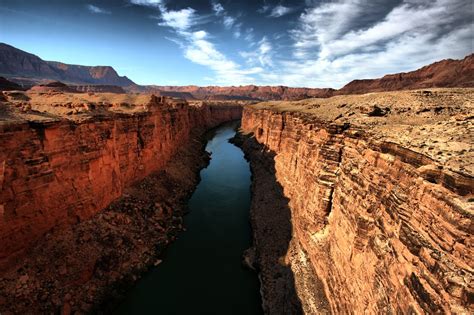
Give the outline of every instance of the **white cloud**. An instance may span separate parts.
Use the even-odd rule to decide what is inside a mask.
[[[131,3],[134,4],[138,5],[149,6],[156,7],[162,4],[162,0],[130,0]]]
[[[89,11],[95,14],[111,14],[111,12],[107,10],[101,8],[97,6],[90,4],[89,4],[85,6]]]
[[[293,50],[294,60],[281,61],[281,66],[284,70],[279,73],[266,74],[264,79],[273,80],[293,86],[300,85],[339,87],[354,79],[379,77],[385,74],[412,70],[441,59],[450,58],[461,58],[472,52],[472,35],[468,32],[472,27],[469,23],[469,13],[469,4],[462,0],[438,0],[434,1],[414,0],[407,0],[387,13],[384,17],[365,27],[357,28],[357,22],[364,19],[366,14],[372,10],[375,4],[364,0],[343,0],[335,2],[324,3],[308,9],[299,17],[299,26],[290,32],[294,41]]]
[[[226,29],[228,29],[232,28],[232,27],[236,21],[235,18],[226,15],[225,17],[224,15],[223,23]]]
[[[257,11],[257,12],[262,13],[262,14],[268,12],[271,8],[272,7],[268,5],[264,5],[258,10]]]
[[[379,77],[385,74],[414,70],[424,65],[446,58],[461,58],[472,52],[472,20],[469,1],[461,0],[402,0],[401,4],[393,7],[379,6],[382,1],[352,0],[319,1],[307,0],[308,6],[295,22],[296,26],[285,34],[268,34],[257,41],[254,29],[228,14],[220,3],[213,2],[212,10],[233,37],[243,39],[244,48],[238,53],[242,59],[233,59],[231,52],[227,52],[216,42],[216,38],[202,27],[201,17],[193,8],[171,11],[160,1],[153,1],[161,13],[161,25],[172,29],[175,35],[170,39],[179,45],[186,59],[210,69],[215,74],[211,82],[222,85],[261,84],[338,88],[354,79]],[[288,10],[265,6],[260,11],[274,17],[288,14]],[[137,2],[152,2],[141,0],[133,0]],[[289,38],[290,43],[284,41]]]
[[[269,67],[273,66],[272,53],[273,48],[271,44],[265,36],[256,44],[257,46],[254,51],[243,51],[239,52],[240,56],[245,59],[248,64],[253,65],[258,65],[262,67],[262,68]]]
[[[224,13],[224,9],[222,5],[219,3],[212,3],[212,7],[214,12],[215,12],[216,16],[217,14],[218,16],[223,14]]]
[[[271,11],[269,15],[270,17],[274,17],[277,18],[285,15],[293,11],[291,8],[280,5],[276,5]]]
[[[194,38],[197,39],[203,39],[207,37],[207,32],[206,32],[202,30],[198,31],[197,31],[193,33]]]
[[[247,84],[253,83],[254,79],[249,75],[260,73],[263,69],[256,67],[246,69],[242,69],[238,64],[228,58],[214,47],[214,45],[209,40],[193,38],[185,49],[185,57],[195,63],[208,67],[216,73],[215,82],[228,85]]]
[[[241,28],[242,24],[241,23],[237,23],[237,19],[226,12],[224,8],[221,4],[217,2],[213,2],[212,4],[212,8],[216,15],[217,16],[222,17],[222,22],[225,28],[225,29],[230,30],[234,27],[233,36],[236,38],[240,38],[241,34]]]
[[[271,55],[272,47],[270,43],[265,36],[263,38],[259,43],[258,51],[259,53],[259,60],[261,65],[264,66],[269,66],[273,65]]]
[[[170,27],[179,31],[185,31],[189,29],[193,24],[196,18],[195,14],[195,10],[191,8],[188,8],[176,11],[172,11],[162,10],[162,16],[163,22],[158,25]]]
[[[210,68],[215,74],[213,81],[214,83],[227,85],[248,84],[255,82],[254,75],[263,71],[261,67],[243,67],[234,61],[230,59],[223,53],[217,49],[215,45],[211,42],[211,36],[204,30],[196,30],[201,18],[192,7],[179,10],[170,10],[160,1],[155,1],[133,0],[135,4],[150,6],[151,2],[161,13],[161,18],[160,26],[168,27],[175,31],[176,37],[167,37],[167,39],[177,44],[183,51],[185,58],[195,63]],[[241,23],[235,23],[236,20],[226,14],[222,5],[217,3],[212,6],[215,13],[223,16],[223,22],[227,29],[234,27],[234,36],[239,37],[240,33]]]

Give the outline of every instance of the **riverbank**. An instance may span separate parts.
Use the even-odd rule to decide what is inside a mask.
[[[329,314],[330,310],[321,283],[314,276],[309,264],[301,264],[297,270],[292,268],[289,256],[293,260],[302,253],[292,238],[291,212],[288,204],[289,200],[284,196],[283,189],[275,177],[274,156],[269,152],[249,134],[245,134],[240,131],[231,141],[241,148],[250,164],[252,175],[252,183],[251,188],[252,198],[250,214],[253,237],[252,247],[247,250],[245,258],[249,265],[258,272],[261,287],[262,305],[265,314],[302,314],[310,310],[320,314]],[[303,300],[297,295],[296,286],[305,286],[312,294]],[[297,279],[305,279],[305,283],[296,283]]]
[[[209,160],[209,154],[204,151],[205,142],[201,131],[195,130],[190,139],[176,154],[162,171],[153,174],[126,190],[124,196],[90,219],[65,228],[52,230],[36,243],[22,263],[5,273],[0,281],[0,313],[5,314],[58,313],[68,314],[73,313],[77,314],[94,312],[105,313],[111,311],[121,297],[149,267],[160,263],[160,254],[182,229],[182,217],[186,210],[186,202],[199,181],[199,170],[206,166]]]

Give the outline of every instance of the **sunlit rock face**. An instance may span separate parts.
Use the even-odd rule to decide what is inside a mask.
[[[28,116],[31,108],[45,108],[34,103],[17,119],[0,124],[0,209],[0,260],[4,260],[14,253],[26,248],[47,231],[58,226],[76,223],[90,217],[122,195],[124,188],[154,172],[162,169],[180,147],[188,141],[193,130],[197,129],[204,130],[230,120],[239,119],[242,111],[241,106],[189,106],[186,102],[172,101],[148,96],[149,101],[143,106],[127,105],[127,111],[114,112],[107,109],[113,104],[103,104],[106,109],[90,104],[80,105],[85,118],[75,121],[63,117],[59,114],[52,119],[38,116]],[[13,103],[8,103],[12,108],[11,115],[16,115],[17,110]],[[57,111],[66,108],[56,104]],[[35,98],[30,95],[32,102]],[[52,106],[47,109],[53,111]]]
[[[472,311],[473,283],[472,210],[473,176],[468,172],[454,171],[442,167],[440,162],[403,145],[372,136],[370,123],[361,128],[361,124],[344,123],[291,109],[289,102],[283,110],[271,105],[245,108],[242,121],[242,133],[253,133],[251,140],[259,143],[258,149],[247,147],[247,154],[251,160],[257,150],[274,158],[275,178],[282,187],[291,212],[292,240],[284,259],[293,271],[297,294],[306,313],[318,312],[317,305],[321,303],[321,292],[312,291],[311,278],[321,284],[331,312],[338,314],[345,313],[468,313]],[[253,216],[259,216],[258,196],[254,196]],[[457,121],[450,119],[446,126],[456,126]],[[378,125],[390,117],[379,117]],[[301,271],[309,268],[313,275]],[[437,135],[426,133],[426,139]],[[396,106],[391,106],[392,113],[396,112]]]

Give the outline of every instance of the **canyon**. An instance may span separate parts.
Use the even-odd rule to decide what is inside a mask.
[[[461,60],[445,60],[408,73],[389,75],[379,79],[353,81],[340,90],[260,86],[216,87],[140,86],[117,74],[113,68],[79,66],[50,62],[2,43],[0,50],[0,107],[0,308],[1,314],[50,313],[111,313],[143,275],[161,264],[166,248],[186,230],[184,216],[188,210],[188,201],[200,179],[199,172],[214,157],[205,150],[205,132],[226,122],[241,120],[241,129],[231,141],[243,150],[252,171],[250,219],[254,241],[238,262],[258,273],[263,310],[265,314],[438,313],[466,314],[474,312],[473,207],[474,195],[473,54]],[[213,173],[223,176],[217,167]]]
[[[465,314],[473,312],[473,240],[472,235],[474,171],[472,167],[473,116],[472,89],[455,89],[365,94],[291,102],[269,102],[245,107],[242,120],[242,134],[235,141],[241,145],[251,162],[253,175],[252,224],[254,232],[254,247],[249,249],[262,279],[262,294],[265,312],[269,314],[290,313],[404,313],[446,313]]]

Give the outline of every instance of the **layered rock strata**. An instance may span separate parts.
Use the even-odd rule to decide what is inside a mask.
[[[182,229],[182,216],[185,212],[187,200],[197,184],[199,170],[206,165],[208,158],[200,132],[195,132],[186,144],[180,148],[166,167],[125,189],[123,196],[108,207],[89,218],[74,225],[58,226],[49,231],[28,250],[26,255],[13,266],[2,273],[0,280],[0,313],[5,314],[70,314],[113,313],[115,307],[140,277],[151,267],[161,263],[163,250],[174,240]]]
[[[243,146],[252,163],[256,185],[273,176],[282,190],[280,199],[275,198],[274,211],[269,210],[273,201],[265,197],[275,192],[274,188],[253,190],[252,213],[257,264],[261,268],[262,291],[268,313],[283,314],[280,310],[271,306],[282,304],[278,296],[272,293],[276,288],[294,287],[304,313],[407,313],[472,313],[474,288],[473,281],[473,178],[469,158],[472,153],[472,90],[454,91],[431,91],[429,96],[416,92],[404,92],[289,103],[270,102],[244,108],[242,130],[248,137]],[[287,232],[289,227],[276,222],[275,216],[290,217],[291,239],[285,241],[284,250],[272,254],[281,264],[276,268],[267,262],[265,245]],[[280,278],[282,265],[292,271],[293,283],[276,285],[274,280]],[[423,153],[428,149],[417,144],[424,136],[426,143],[443,136],[450,137],[450,141],[430,144],[433,154]],[[408,130],[397,137],[393,132],[399,129]],[[467,150],[455,150],[468,144]]]
[[[108,105],[101,109],[97,104],[85,103],[81,114],[70,120],[43,110],[44,106],[35,104],[33,95],[26,96],[30,101],[19,100],[15,103],[9,96],[10,103],[3,103],[2,120],[0,124],[0,220],[0,261],[4,262],[13,255],[28,247],[46,232],[56,226],[75,224],[92,216],[122,195],[126,187],[165,167],[177,151],[189,141],[192,130],[196,128],[207,129],[223,122],[240,118],[241,106],[190,106],[186,103],[152,97],[140,107],[122,103],[116,111],[110,110]]]

